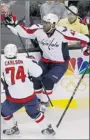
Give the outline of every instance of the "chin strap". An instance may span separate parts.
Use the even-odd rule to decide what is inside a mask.
[[[52,31],[56,28],[54,27],[53,29],[52,25],[51,23],[51,27],[49,31],[45,33],[49,34],[53,32]]]

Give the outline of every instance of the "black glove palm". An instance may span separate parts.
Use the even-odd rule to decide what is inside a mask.
[[[16,24],[12,16],[8,15],[10,16],[5,17],[3,21],[3,23],[5,26],[10,25],[15,27],[16,25]]]

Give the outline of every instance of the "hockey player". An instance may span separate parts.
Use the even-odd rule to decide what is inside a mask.
[[[37,38],[40,48],[41,49],[43,53],[39,62],[39,65],[42,67],[43,71],[42,78],[42,83],[40,81],[41,80],[35,80],[34,78],[34,85],[35,91],[42,102],[42,103],[47,104],[48,102],[47,96],[44,95],[47,94],[49,95],[52,94],[54,86],[54,84],[58,82],[62,77],[66,71],[68,67],[68,64],[70,59],[68,47],[68,41],[72,40],[75,41],[80,41],[83,46],[83,52],[85,55],[89,55],[89,50],[87,49],[87,45],[89,41],[89,39],[88,37],[84,35],[68,29],[65,27],[57,27],[56,25],[58,21],[58,17],[55,15],[51,13],[44,16],[43,21],[43,27],[33,31],[29,28],[24,27],[23,29],[20,25],[15,26],[17,27],[8,26],[13,33],[17,35],[18,32],[21,37],[33,39]],[[43,84],[46,90],[46,92],[43,91],[43,89],[42,84],[43,83]]]
[[[0,62],[2,62],[1,67],[1,73],[2,83],[4,84],[4,88],[6,92],[6,99],[3,103],[1,108],[1,112],[3,119],[4,117],[6,127],[3,131],[4,134],[10,135],[15,134],[19,134],[20,132],[18,127],[16,123],[14,122],[13,113],[20,109],[21,107],[25,107],[25,109],[27,113],[31,118],[35,120],[35,122],[39,124],[42,130],[42,134],[50,134],[54,135],[55,134],[55,130],[53,129],[51,124],[50,124],[45,120],[44,115],[43,113],[39,111],[39,107],[38,100],[34,91],[33,86],[32,79],[31,81],[28,77],[32,76],[34,77],[38,77],[42,74],[42,70],[40,66],[31,60],[27,58],[22,58],[22,57],[17,55],[17,49],[16,45],[12,44],[9,44],[5,46],[4,51],[5,58]],[[48,126],[46,124],[47,122]]]

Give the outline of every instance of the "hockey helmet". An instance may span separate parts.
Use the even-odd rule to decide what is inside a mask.
[[[16,57],[17,55],[18,49],[17,51],[17,46],[14,44],[7,44],[4,49],[4,51],[5,57],[10,58]]]
[[[52,13],[50,13],[48,14],[43,17],[43,21],[53,23],[51,24],[56,23],[57,23],[59,19],[58,20],[58,16]]]

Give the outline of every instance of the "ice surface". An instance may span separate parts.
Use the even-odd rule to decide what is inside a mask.
[[[25,112],[15,113],[15,117],[17,121],[18,119],[18,125],[21,132],[21,136],[4,136],[1,132],[1,139],[89,139],[89,109],[69,109],[66,114],[61,123],[57,131],[57,134],[54,136],[46,136],[41,134],[38,125],[32,121]],[[45,115],[48,120],[52,120],[50,121],[55,125],[56,125],[63,111],[63,109],[59,109],[55,108],[57,109],[49,109],[46,113]],[[3,120],[2,122],[2,129],[3,127]]]

